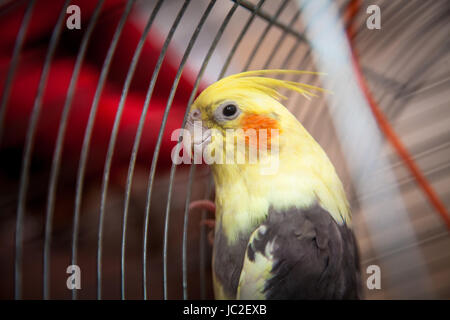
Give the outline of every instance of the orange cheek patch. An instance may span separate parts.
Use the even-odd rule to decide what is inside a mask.
[[[260,142],[261,136],[264,138],[264,134],[262,134],[260,130],[265,130],[267,138],[267,148],[270,149],[271,147],[271,129],[279,130],[278,133],[281,133],[279,126],[278,121],[270,117],[263,115],[253,114],[245,115],[242,119],[241,126],[245,133],[248,130],[256,130],[256,142],[258,146],[261,146]],[[248,146],[250,142],[250,137],[246,135],[245,137],[246,145]]]

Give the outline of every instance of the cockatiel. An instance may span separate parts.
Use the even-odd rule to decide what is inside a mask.
[[[214,291],[216,299],[356,299],[360,297],[360,275],[357,245],[351,227],[351,214],[342,184],[325,152],[299,122],[280,102],[283,97],[278,91],[283,88],[296,91],[308,98],[314,95],[313,91],[323,89],[309,85],[266,77],[270,74],[301,74],[313,72],[285,70],[262,70],[241,73],[224,78],[208,87],[200,94],[191,107],[186,127],[192,136],[190,146],[214,157],[211,167],[216,188],[215,195],[216,218],[213,251],[213,275]],[[256,161],[251,162],[249,154],[258,149]],[[265,147],[266,153],[259,150],[261,145]],[[255,132],[253,136],[246,134],[249,130]],[[200,127],[203,133],[195,135]],[[229,156],[231,148],[234,152]]]

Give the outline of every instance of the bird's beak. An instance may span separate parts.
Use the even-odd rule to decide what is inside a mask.
[[[205,127],[201,117],[201,112],[197,109],[191,111],[188,117],[186,124],[186,133],[190,137],[183,137],[183,141],[185,142],[185,146],[189,148],[192,152],[194,156],[199,155],[201,156],[205,147],[211,142],[211,131],[209,128]]]

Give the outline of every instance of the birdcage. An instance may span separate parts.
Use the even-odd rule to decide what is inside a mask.
[[[447,0],[430,1],[338,0],[237,0],[71,1],[3,1],[0,5],[1,63],[0,98],[0,251],[0,294],[1,298],[64,299],[213,299],[211,273],[211,247],[208,243],[208,227],[202,222],[209,217],[208,211],[189,211],[190,201],[214,198],[214,186],[207,166],[175,165],[170,158],[178,139],[171,134],[183,126],[190,105],[203,88],[224,76],[246,70],[267,69],[314,70],[328,75],[289,75],[290,79],[325,87],[334,93],[308,100],[288,92],[287,106],[328,153],[347,191],[353,213],[353,227],[359,243],[365,298],[450,298],[449,207],[450,152],[449,67],[449,4]],[[382,276],[377,284],[368,284],[375,270]]]

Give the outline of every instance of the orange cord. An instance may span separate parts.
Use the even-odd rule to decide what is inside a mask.
[[[359,85],[363,91],[373,114],[380,128],[388,140],[392,145],[416,181],[419,186],[425,194],[430,203],[441,216],[448,229],[450,229],[450,216],[445,206],[420,169],[411,156],[409,152],[396,133],[375,100],[369,88],[361,71],[361,67],[355,50],[352,45],[352,61]],[[361,5],[361,0],[352,0],[349,4],[345,13],[346,21],[350,21],[347,30],[347,34],[350,42],[352,42],[353,37],[355,36],[354,19]]]
[[[356,33],[355,30],[355,22],[354,20],[361,6],[361,0],[352,0],[354,1],[350,1],[344,13],[344,22],[348,22],[347,31],[347,35],[350,40],[351,43]]]

